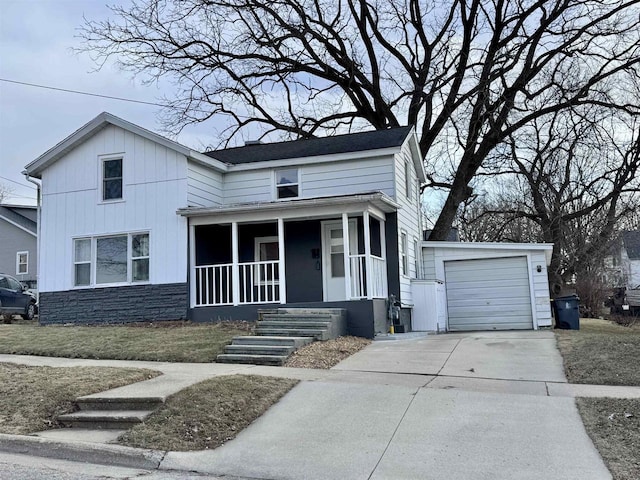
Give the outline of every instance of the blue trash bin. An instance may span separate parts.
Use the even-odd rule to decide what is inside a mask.
[[[578,330],[580,329],[579,316],[579,297],[575,295],[559,297],[554,299],[553,304],[554,311],[556,322],[556,328]]]

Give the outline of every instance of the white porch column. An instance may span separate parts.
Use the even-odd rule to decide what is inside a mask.
[[[365,255],[366,277],[366,283],[367,299],[372,299],[373,285],[373,273],[371,257],[370,223],[370,218],[369,213],[366,209],[363,213],[363,221],[364,239]]]
[[[195,241],[195,226],[191,225],[189,227],[189,275],[190,279],[189,283],[190,293],[190,307],[193,308],[196,306],[196,288],[200,288],[200,286],[196,285],[197,281],[196,268]]]
[[[346,300],[351,300],[351,276],[350,267],[351,263],[350,258],[350,250],[349,227],[348,214],[343,212],[342,217],[343,243],[344,271],[345,285],[345,296]]]
[[[385,235],[386,220],[379,220],[380,233],[381,251],[381,256],[384,261],[385,269],[383,281],[384,288],[383,293],[386,298],[388,295],[388,277],[386,247],[386,233]]]
[[[277,221],[278,235],[279,261],[278,265],[279,273],[279,279],[280,301],[281,305],[286,303],[286,281],[285,258],[285,250],[284,227],[284,223],[282,218],[278,218]]]
[[[240,301],[240,289],[239,266],[239,259],[238,236],[238,222],[232,222],[232,295],[233,305],[235,306],[239,305]]]

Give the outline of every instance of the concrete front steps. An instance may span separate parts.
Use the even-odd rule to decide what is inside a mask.
[[[256,324],[254,336],[235,337],[231,345],[226,346],[223,354],[218,355],[216,361],[222,363],[232,363],[270,365],[282,366],[286,360],[297,348],[317,340],[328,340],[346,334],[346,311],[342,309],[271,309],[259,311],[260,318]]]
[[[99,397],[95,396],[78,398],[76,402],[80,408],[79,411],[58,416],[58,421],[68,427],[83,429],[93,429],[126,430],[137,424],[141,423],[163,403],[163,397],[141,397],[135,398]]]

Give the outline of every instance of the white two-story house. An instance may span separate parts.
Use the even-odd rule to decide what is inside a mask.
[[[421,269],[422,232],[419,185],[426,179],[414,129],[409,127],[279,143],[259,144],[200,153],[107,113],[101,114],[25,167],[28,174],[42,180],[40,277],[40,323],[87,323],[190,319],[198,322],[222,319],[256,319],[258,309],[273,306],[346,308],[349,332],[368,337],[387,329],[387,298],[393,293],[408,314],[413,303],[411,283]]]

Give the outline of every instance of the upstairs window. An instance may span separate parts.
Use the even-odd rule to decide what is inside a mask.
[[[400,250],[401,273],[406,276],[408,275],[408,253],[407,234],[404,232],[401,233]]]
[[[409,162],[405,162],[404,166],[405,180],[405,195],[408,200],[411,200],[411,184],[412,186],[411,177],[411,171]]]
[[[123,179],[122,158],[116,159],[107,159],[102,161],[102,201],[119,200],[123,198]]]
[[[17,252],[16,265],[16,274],[21,275],[28,274],[28,259],[29,253],[27,250],[22,252]]]
[[[280,169],[275,171],[276,197],[278,199],[295,198],[299,197],[299,172],[297,168],[290,168],[288,169]]]

